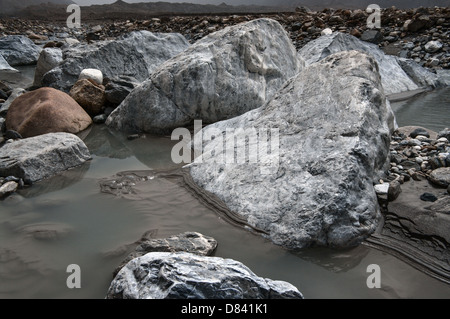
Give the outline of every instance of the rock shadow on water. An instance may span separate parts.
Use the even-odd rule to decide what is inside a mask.
[[[100,157],[106,157],[116,159],[125,159],[133,156],[139,161],[148,167],[153,169],[174,168],[181,166],[174,163],[171,158],[171,151],[173,147],[179,141],[171,141],[170,137],[153,136],[148,134],[139,135],[138,138],[130,140],[127,134],[120,132],[103,125],[93,125],[79,136],[90,150],[91,154]]]

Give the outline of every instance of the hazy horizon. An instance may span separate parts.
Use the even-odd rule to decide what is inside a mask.
[[[378,4],[382,7],[389,7],[393,5],[401,7],[414,7],[423,6],[428,7],[436,5],[441,6],[449,2],[449,0],[281,0],[274,4],[273,0],[155,0],[123,0],[128,3],[151,2],[156,2],[163,1],[161,2],[184,3],[207,4],[211,4],[218,5],[224,2],[229,5],[258,5],[281,6],[300,6],[303,4],[306,6],[310,5],[333,4],[340,6],[348,4],[351,6],[360,5],[365,7],[371,3]],[[71,0],[81,6],[87,6],[95,4],[110,4],[116,2],[116,0]]]

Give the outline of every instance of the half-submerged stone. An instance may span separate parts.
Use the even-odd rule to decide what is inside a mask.
[[[291,249],[303,248],[315,245],[341,247],[357,245],[375,230],[380,219],[380,212],[373,184],[388,168],[390,136],[394,128],[394,117],[385,97],[376,61],[369,55],[356,51],[348,51],[334,54],[312,65],[287,82],[281,90],[264,106],[238,117],[208,126],[194,137],[204,133],[202,162],[198,159],[189,167],[191,176],[197,185],[219,197],[229,209],[247,219],[249,225],[266,231],[273,242]],[[235,159],[235,147],[231,148],[233,157],[227,164],[222,160],[226,155],[223,145],[236,145],[237,152],[244,152],[257,146],[271,148],[270,152],[260,152],[256,161],[248,158],[244,164]],[[273,129],[278,130],[278,141],[272,146],[267,146],[269,139],[263,132],[271,133]],[[251,137],[249,128],[259,132],[259,139]],[[205,132],[215,131],[215,139]],[[235,140],[243,143],[233,144]],[[249,153],[250,157],[257,154]]]
[[[81,139],[75,135],[68,133],[50,133],[35,137],[19,140],[12,143],[7,143],[0,148],[0,176],[15,176],[23,179],[26,183],[30,183],[53,176],[65,170],[78,166],[82,164],[91,158],[90,154],[88,149]]]
[[[285,81],[299,72],[302,67],[295,48],[285,30],[277,21],[269,19],[260,19],[226,28],[202,38],[182,53],[160,65],[146,82],[132,91],[116,110],[108,118],[106,124],[117,129],[130,132],[143,132],[159,134],[166,134],[178,127],[187,125],[197,119],[202,119],[204,123],[212,123],[237,116],[261,106],[278,91]]]

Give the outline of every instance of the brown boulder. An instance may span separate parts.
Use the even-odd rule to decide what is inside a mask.
[[[91,116],[93,116],[100,114],[105,103],[106,99],[105,88],[101,85],[97,84],[91,80],[83,79],[76,82],[70,91],[71,97],[81,105],[87,113],[88,112]]]
[[[45,87],[22,95],[13,101],[8,111],[6,119],[6,126],[8,130],[13,130],[19,132],[24,138],[36,136],[48,133],[61,132],[71,133],[75,134],[87,128],[92,122],[91,118],[76,101],[67,94],[61,91],[51,88]]]

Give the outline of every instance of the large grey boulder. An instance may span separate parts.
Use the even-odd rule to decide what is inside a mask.
[[[202,159],[197,158],[189,167],[191,176],[197,185],[220,198],[231,211],[245,218],[250,226],[263,230],[274,243],[293,249],[316,245],[338,247],[352,246],[360,243],[376,229],[380,214],[373,183],[388,169],[390,137],[393,129],[393,113],[386,103],[376,62],[371,56],[357,51],[346,51],[331,55],[313,64],[286,83],[280,91],[264,106],[233,119],[208,126],[195,136],[194,143],[203,135]],[[234,158],[235,154],[246,154],[247,148],[251,150],[243,163]],[[278,130],[278,144],[273,142],[273,130]],[[227,160],[231,149],[233,161]],[[265,146],[272,151],[261,151]],[[272,138],[267,144],[269,132]],[[224,149],[223,145],[235,145]]]
[[[59,89],[68,92],[74,83],[77,81],[82,70],[91,68],[100,70],[104,76],[109,77],[120,76],[125,75],[134,77],[141,82],[147,79],[154,69],[163,62],[176,55],[187,48],[189,45],[188,41],[180,34],[176,33],[152,33],[148,31],[135,31],[116,40],[101,41],[93,44],[82,44],[66,47],[63,51],[63,56],[64,60],[59,66],[45,74],[43,80],[43,85]]]
[[[8,63],[0,53],[0,71],[5,72],[19,72],[18,70],[10,66]]]
[[[59,48],[44,48],[41,52],[37,63],[33,86],[42,86],[42,79],[45,74],[49,71],[58,66],[63,60],[62,50]]]
[[[179,253],[153,252],[132,260],[121,270],[112,282],[107,294],[107,299],[303,299],[302,294],[292,285],[283,281],[276,281],[256,276],[248,267],[232,259],[225,259],[217,257],[206,257],[183,252]]]
[[[234,117],[261,106],[280,88],[285,81],[299,72],[301,68],[301,63],[287,33],[279,23],[270,19],[259,19],[225,28],[203,38],[179,55],[169,60],[156,69],[149,79],[133,91],[107,119],[107,125],[116,129],[133,132],[146,132],[160,134],[166,134],[175,128],[189,124],[195,119],[202,119],[206,124]]]
[[[343,51],[356,50],[364,52],[373,56],[377,62],[383,87],[386,95],[416,90],[425,86],[437,87],[442,84],[436,75],[416,63],[409,62],[405,59],[400,60],[397,57],[385,54],[377,45],[362,41],[351,35],[339,32],[334,32],[333,34],[323,36],[308,43],[299,50],[299,54],[305,61],[307,65],[314,63],[334,53]]]
[[[0,148],[0,177],[15,176],[23,179],[25,182],[30,183],[53,176],[64,170],[78,166],[82,164],[91,158],[89,151],[81,139],[75,135],[68,133],[51,133],[29,138],[28,138],[5,144]]]
[[[40,53],[42,49],[38,46],[33,43],[28,37],[21,35],[11,35],[0,38],[0,53],[4,58],[11,66],[36,64],[38,60]]]

